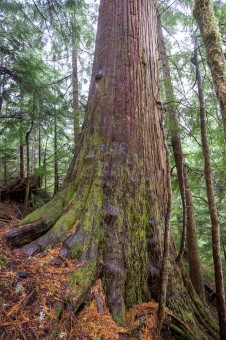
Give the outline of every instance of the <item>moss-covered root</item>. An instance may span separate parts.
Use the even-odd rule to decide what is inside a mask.
[[[105,208],[105,241],[104,264],[104,273],[105,287],[107,299],[107,305],[108,305],[113,318],[117,325],[121,326],[125,326],[125,288],[126,278],[125,265],[124,244],[124,239],[123,234],[119,232],[117,226],[116,228],[117,223],[116,223],[118,215],[116,207],[112,205],[108,204]]]
[[[37,221],[11,230],[4,235],[8,244],[13,247],[20,247],[27,243],[28,243],[32,241],[42,235],[51,228],[51,224],[49,224],[43,219],[41,219]]]
[[[182,264],[181,265],[181,270],[183,281],[185,286],[194,305],[194,314],[199,322],[204,328],[211,337],[211,338],[215,339],[219,339],[219,328],[217,324],[214,319],[210,316],[196,293],[192,284]]]
[[[89,260],[91,261],[84,262],[78,265],[74,272],[70,274],[70,287],[73,292],[72,301],[75,313],[77,311],[80,306],[84,303],[93,284],[97,279],[100,274],[100,270],[99,270],[97,261],[95,260]]]
[[[59,302],[57,305],[55,312],[55,318],[56,316],[54,328],[51,336],[51,340],[55,340],[57,336],[57,334],[59,322],[62,316],[63,310],[64,308],[63,303]]]
[[[29,243],[24,245],[21,249],[23,252],[30,256],[43,251],[54,246],[57,242],[62,241],[71,230],[77,231],[77,227],[80,221],[75,222],[77,218],[77,210],[75,205],[71,205],[67,212],[65,211],[63,215],[58,219],[52,228],[38,238],[34,237],[33,241]],[[24,230],[25,226],[20,229]]]
[[[172,314],[171,313],[169,323],[168,320],[165,320],[165,325],[163,326],[169,326],[169,327],[171,330],[171,332],[181,339],[197,340],[199,339],[197,335],[193,332],[189,326],[180,319],[175,316],[175,315]],[[163,332],[164,334],[164,330],[163,328]],[[162,337],[162,332],[161,335]]]
[[[33,212],[27,216],[17,225],[15,229],[11,230],[4,235],[8,244],[13,247],[20,247],[33,241],[37,239],[50,230],[63,213],[65,207],[71,196],[70,191],[63,190],[57,194],[51,201],[41,208]]]
[[[78,226],[78,217],[80,217],[82,213],[84,203],[78,200],[75,192],[73,199],[70,196],[70,200],[68,203],[68,198],[62,202],[62,193],[59,193],[58,198],[54,198],[55,203],[44,207],[28,216],[22,223],[26,222],[27,224],[14,229],[6,234],[5,235],[7,242],[13,247],[22,247],[22,251],[30,256],[43,251],[47,248],[51,247],[58,242],[63,240],[71,229],[77,229],[72,227]],[[40,214],[44,214],[42,218],[36,221]],[[33,219],[37,222],[28,222]]]
[[[26,244],[20,249],[21,251],[29,256],[32,256],[47,249],[52,247],[53,245],[59,241],[60,241],[60,236],[62,235],[58,234],[58,235],[55,233],[53,228],[52,227],[49,231],[40,237],[27,244]]]
[[[199,298],[194,289],[189,278],[182,265],[179,267],[173,267],[173,272],[174,274],[170,276],[170,282],[168,290],[167,306],[172,310],[174,315],[180,319],[186,324],[189,325],[190,329],[194,332],[198,339],[219,339],[219,329],[216,323],[211,317]]]

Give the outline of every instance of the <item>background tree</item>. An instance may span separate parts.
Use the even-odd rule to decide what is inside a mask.
[[[47,189],[50,194],[54,191],[54,183],[53,179],[54,169],[54,155],[57,154],[59,185],[61,185],[73,154],[73,143],[71,137],[73,133],[73,122],[74,116],[71,104],[72,84],[72,71],[71,62],[72,38],[71,8],[76,12],[76,42],[80,57],[78,61],[78,68],[80,80],[79,84],[80,89],[86,81],[90,66],[90,60],[86,61],[87,55],[92,53],[94,36],[93,23],[95,19],[95,5],[88,5],[83,1],[76,2],[71,1],[55,2],[50,6],[46,2],[40,1],[2,1],[1,38],[2,44],[0,52],[1,58],[0,76],[1,114],[0,118],[2,130],[9,129],[10,140],[14,138],[14,147],[20,149],[20,164],[19,168],[18,159],[14,159],[14,176],[9,178],[9,182],[18,177],[20,167],[20,177],[24,177],[26,170],[26,157],[24,150],[25,136],[32,120],[35,125],[30,136],[30,148],[31,172],[46,177],[45,182],[49,184]],[[54,151],[54,111],[57,115],[57,129],[58,135],[57,152]],[[78,108],[81,118],[86,104],[84,94],[78,98],[80,104]],[[36,93],[35,106],[32,99],[34,91]],[[45,167],[42,165],[45,157]],[[39,135],[39,140],[37,143],[37,135]]]
[[[218,314],[220,329],[220,336],[223,340],[226,336],[226,315],[225,296],[223,275],[222,268],[220,247],[221,249],[220,232],[220,228],[213,186],[213,182],[211,166],[211,161],[206,125],[204,93],[203,95],[202,80],[200,71],[199,67],[198,54],[197,52],[198,48],[197,36],[194,36],[195,43],[194,52],[194,63],[196,67],[196,73],[197,79],[198,91],[200,110],[200,122],[202,145],[203,149],[205,178],[208,203],[212,227],[212,237],[213,257],[214,261],[215,277],[217,300],[217,304]]]
[[[210,68],[215,88],[216,93],[220,106],[224,131],[225,139],[226,137],[226,64],[224,54],[222,50],[222,42],[221,37],[214,13],[212,0],[205,1],[201,0],[196,0],[195,3],[194,12],[193,12],[199,26],[200,30],[206,50],[208,64]]]
[[[196,227],[200,251],[201,260],[201,264],[205,282],[211,285],[213,280],[213,264],[210,226],[208,212],[208,204],[206,198],[204,175],[202,167],[202,152],[199,126],[197,100],[197,94],[195,90],[196,82],[196,78],[194,70],[194,66],[191,61],[193,57],[193,44],[190,37],[196,27],[191,16],[191,10],[188,3],[179,5],[162,3],[162,21],[164,29],[164,35],[174,94],[174,99],[172,103],[175,107],[177,114],[182,146],[184,153],[184,158],[187,165],[188,175],[196,216]],[[200,65],[203,75],[203,86],[205,93],[207,121],[207,131],[210,142],[209,144],[212,155],[211,159],[213,172],[214,186],[221,227],[222,238],[225,232],[225,215],[224,202],[225,196],[224,192],[225,184],[225,152],[222,123],[219,109],[215,94],[210,72],[206,63],[205,47],[200,44]],[[173,157],[171,157],[172,177],[173,199],[171,221],[178,246],[180,245],[181,225],[183,224],[181,210],[180,195]],[[225,10],[225,5],[219,1],[215,3],[215,7],[219,22],[223,23]],[[163,106],[167,109],[168,103],[163,92],[161,94]],[[169,130],[172,125],[171,121],[166,113],[166,125]],[[187,266],[187,248],[185,248],[184,264]],[[220,25],[222,37],[224,35],[224,25]],[[170,149],[173,154],[172,145],[169,140]]]
[[[174,95],[173,86],[170,73],[170,69],[165,46],[163,32],[159,13],[158,18],[158,39],[159,51],[162,69],[164,84],[166,100],[165,104],[166,112],[169,116],[170,124],[169,130],[177,172],[177,174],[180,190],[181,197],[183,204],[183,230],[180,251],[177,260],[181,262],[187,238],[189,269],[190,278],[197,293],[204,302],[205,300],[205,296],[203,279],[201,267],[195,221],[193,201],[188,178],[187,169],[184,158],[181,142],[180,130],[177,113],[177,109],[174,100]]]

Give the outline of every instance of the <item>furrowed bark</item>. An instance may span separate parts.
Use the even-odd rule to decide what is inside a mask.
[[[196,69],[196,75],[198,87],[199,102],[200,112],[200,119],[201,135],[203,152],[204,160],[204,166],[207,196],[212,229],[212,247],[214,264],[217,305],[218,314],[220,330],[220,336],[222,340],[226,338],[226,313],[225,298],[224,283],[222,267],[221,258],[220,226],[214,192],[211,164],[211,158],[209,146],[208,142],[206,122],[206,114],[204,96],[202,86],[202,82],[201,75],[199,67],[198,56],[197,52],[198,48],[197,38],[198,37],[194,36],[195,41],[194,54],[194,62]]]
[[[193,12],[195,18],[198,24],[202,37],[206,50],[207,57],[207,61],[211,72],[214,85],[218,101],[219,102],[222,119],[225,139],[226,141],[226,64],[224,54],[222,48],[222,42],[219,30],[214,13],[212,0],[196,0]]]
[[[169,132],[172,144],[174,157],[176,165],[178,180],[182,202],[183,208],[183,230],[182,245],[179,254],[178,260],[181,260],[184,250],[185,237],[187,233],[188,256],[189,266],[189,275],[192,282],[197,293],[204,302],[205,300],[205,296],[203,278],[201,267],[200,259],[197,236],[196,235],[196,227],[192,197],[188,178],[187,169],[184,160],[183,150],[182,149],[179,124],[177,114],[177,110],[174,101],[174,96],[173,87],[171,79],[170,70],[164,39],[161,23],[161,18],[158,14],[158,45],[162,69],[166,99],[167,104],[165,105],[166,109],[166,113],[168,113],[170,121],[170,125]]]

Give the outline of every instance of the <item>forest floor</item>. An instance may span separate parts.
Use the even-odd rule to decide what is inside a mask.
[[[0,305],[0,339],[68,339],[93,339],[97,340],[106,339],[156,339],[156,323],[158,304],[154,301],[134,306],[126,313],[127,328],[119,327],[114,322],[105,303],[105,296],[99,279],[93,287],[87,303],[81,311],[75,314],[73,310],[73,302],[76,296],[70,289],[69,281],[70,273],[80,266],[76,260],[69,260],[59,255],[60,244],[55,248],[38,256],[28,257],[19,251],[12,251],[4,242],[3,234],[12,228],[21,218],[22,205],[11,202],[1,203],[0,210]]]
[[[87,299],[87,304],[75,314],[73,310],[73,304],[76,299],[75,293],[70,288],[70,273],[82,266],[77,261],[64,258],[59,255],[60,244],[55,248],[33,257],[28,257],[18,250],[11,250],[5,243],[3,234],[12,228],[22,217],[22,205],[8,200],[0,205],[0,340],[15,339],[33,340],[38,339],[74,339],[93,339],[98,340],[107,339],[111,340],[118,339],[137,339],[152,340],[156,339],[157,327],[157,316],[158,304],[154,301],[134,306],[126,312],[127,327],[118,327],[113,320],[105,302],[105,296],[100,279],[95,283]],[[170,310],[166,308],[166,315],[169,320],[172,316]]]

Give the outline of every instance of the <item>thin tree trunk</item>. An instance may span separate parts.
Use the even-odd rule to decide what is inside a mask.
[[[38,167],[41,168],[42,151],[41,138],[41,123],[40,112],[39,114],[38,129]]]
[[[170,155],[164,130],[163,121],[162,117],[162,125],[161,125],[164,138],[164,144],[166,155],[167,180],[168,199],[165,220],[164,243],[163,257],[161,270],[160,273],[160,294],[159,298],[158,319],[158,338],[160,339],[161,330],[162,328],[165,315],[165,310],[167,298],[167,290],[168,282],[169,268],[170,260],[169,262],[170,246],[170,237],[171,233],[170,226],[170,220],[172,204],[172,197],[171,178],[170,159]]]
[[[4,165],[4,184],[6,187],[7,183],[7,153],[5,148],[4,155],[4,161],[3,159]]]
[[[21,141],[20,146],[20,178],[24,178],[24,145]]]
[[[193,13],[196,20],[199,26],[202,37],[206,50],[207,60],[212,76],[217,98],[219,102],[223,125],[224,131],[225,141],[226,139],[226,64],[224,54],[222,48],[222,42],[219,30],[214,13],[212,0],[195,0],[195,5]]]
[[[3,105],[4,99],[5,85],[5,81],[6,75],[4,74],[2,75],[1,73],[0,78],[0,113],[1,113]],[[0,56],[1,60],[1,67],[3,63],[3,57],[2,55]]]
[[[20,151],[20,159],[19,157],[20,163],[20,178],[24,178],[25,177],[24,164],[24,138],[23,119],[24,121],[23,114],[23,109],[22,105],[23,99],[21,95],[20,115],[19,131]]]
[[[4,75],[0,75],[0,112],[1,114],[3,103],[3,90],[4,92],[3,83],[3,79]]]
[[[72,76],[73,96],[73,114],[74,134],[74,144],[77,145],[80,131],[80,122],[79,111],[78,90],[78,62],[77,58],[76,33],[75,28],[74,30],[76,18],[75,17],[75,12],[73,12],[72,15]]]
[[[205,297],[203,277],[201,267],[198,243],[196,232],[196,227],[192,197],[188,177],[186,165],[184,163],[184,157],[181,142],[180,132],[176,108],[174,101],[174,93],[170,73],[170,69],[165,46],[160,16],[158,14],[158,43],[163,75],[166,99],[166,111],[169,116],[169,122],[170,126],[169,131],[172,144],[174,157],[176,165],[178,180],[181,196],[183,208],[183,233],[180,251],[177,259],[180,261],[184,251],[186,236],[187,235],[188,256],[189,266],[189,276],[197,293],[203,301],[205,301]]]
[[[54,116],[54,195],[56,194],[59,189],[59,183],[58,166],[58,140],[57,123],[57,116],[56,111],[55,109]]]
[[[26,148],[27,154],[26,153],[27,169],[27,181],[25,197],[24,201],[23,212],[25,213],[27,209],[28,205],[30,190],[30,158],[29,137],[32,131],[33,127],[33,121],[32,119],[31,125],[29,131],[27,131],[25,139],[26,144]]]
[[[45,194],[47,197],[47,168],[46,159],[47,151],[48,139],[46,139],[45,150],[44,149],[43,161],[44,177],[44,186]]]
[[[35,169],[36,165],[35,162],[36,164],[36,158],[35,143],[35,139],[34,142],[32,144],[31,153],[32,157],[31,166],[30,173],[31,175],[34,174]]]
[[[220,330],[220,336],[222,340],[226,339],[226,319],[225,296],[223,274],[222,268],[221,257],[221,253],[220,230],[220,226],[214,194],[212,173],[211,164],[211,158],[207,135],[206,118],[205,104],[203,91],[202,86],[202,82],[201,75],[199,67],[198,56],[197,52],[198,48],[197,37],[195,36],[194,62],[196,69],[196,76],[198,87],[199,102],[200,112],[200,118],[201,134],[202,144],[204,159],[204,168],[206,185],[206,189],[210,215],[212,228],[212,246],[214,263],[217,305],[218,314]]]

